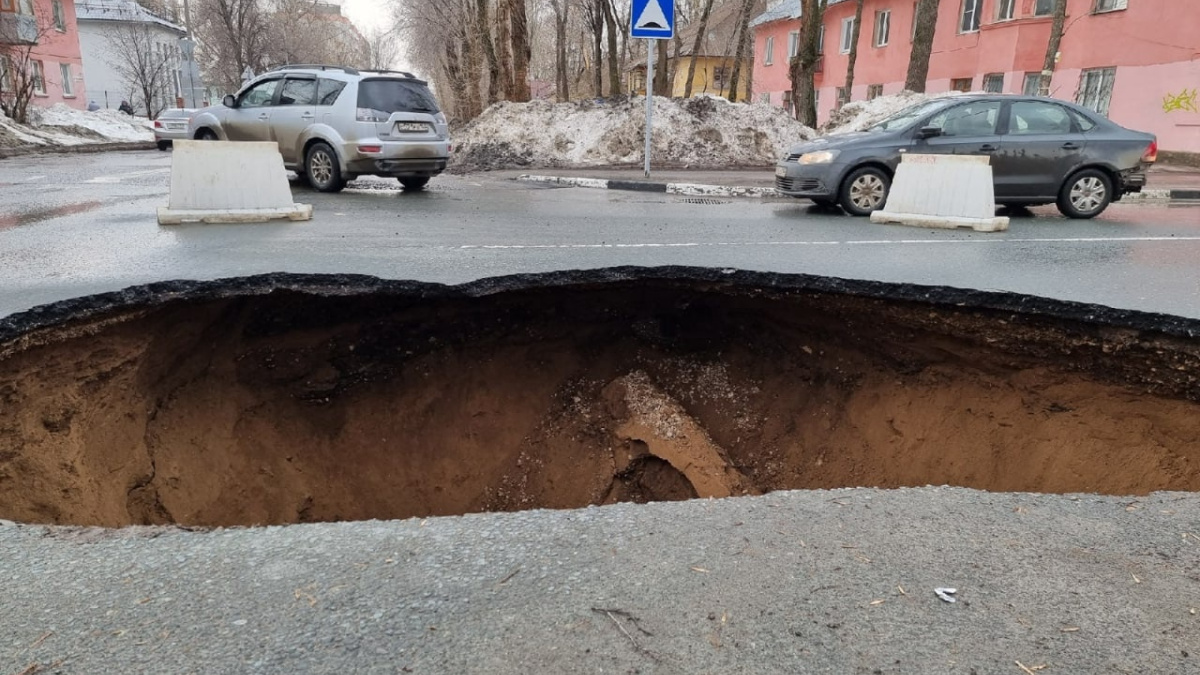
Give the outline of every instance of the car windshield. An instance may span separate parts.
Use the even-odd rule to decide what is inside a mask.
[[[407,112],[438,113],[439,109],[437,103],[429,89],[423,83],[390,78],[365,79],[360,82],[358,90],[358,107],[388,113]]]
[[[877,130],[886,131],[902,129],[909,126],[918,119],[941,108],[947,104],[948,100],[942,99],[921,103],[904,109],[870,128],[872,131]]]

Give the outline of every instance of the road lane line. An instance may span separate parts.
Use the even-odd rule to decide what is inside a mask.
[[[118,183],[127,178],[134,178],[169,172],[170,167],[166,167],[156,169],[101,176],[86,180],[85,183],[90,183],[94,184],[99,183],[105,184],[110,183]]]
[[[1037,243],[1126,243],[1149,242],[1200,242],[1200,236],[1148,236],[1142,237],[1009,238],[1001,239],[954,239],[906,240],[768,241],[733,242],[678,242],[612,243],[544,244],[478,244],[453,247],[461,250],[474,249],[578,249],[675,248],[741,246],[749,247],[754,246],[846,246],[911,245]]]

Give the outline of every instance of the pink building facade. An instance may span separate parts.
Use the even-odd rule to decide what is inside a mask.
[[[37,42],[29,53],[35,71],[40,73],[41,86],[30,103],[40,107],[48,107],[60,102],[79,109],[85,109],[83,71],[74,0],[0,0],[0,20],[10,21],[14,26],[19,20],[36,35]],[[14,35],[17,31],[5,31],[3,35]],[[5,44],[0,52],[14,48]]]
[[[1156,134],[1162,150],[1200,153],[1200,2],[1171,0],[1064,0],[1069,3],[1066,25],[1050,90],[1050,96],[1075,101],[1100,112],[1123,126]],[[927,82],[927,92],[960,90],[1034,93],[1046,52],[1055,0],[942,0]],[[903,90],[912,40],[916,0],[865,0],[858,43],[853,92],[844,92],[855,3],[848,0],[831,0],[823,20],[822,64],[815,83],[818,89],[818,119],[823,122],[841,100],[862,100]],[[791,87],[788,75],[789,50],[797,43],[801,20],[798,0],[785,0],[756,20],[754,100],[787,106]]]

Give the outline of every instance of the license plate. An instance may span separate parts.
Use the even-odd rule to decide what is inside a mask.
[[[775,175],[782,178],[787,176],[787,171],[786,167],[777,167],[775,171]]]
[[[395,129],[398,132],[427,132],[429,129],[429,125],[424,123],[416,122],[400,122],[396,124]]]

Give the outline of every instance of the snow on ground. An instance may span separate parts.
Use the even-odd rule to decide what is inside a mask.
[[[143,118],[132,117],[112,110],[101,110],[93,112],[79,111],[62,104],[58,104],[48,109],[36,108],[30,116],[38,121],[31,125],[21,125],[0,113],[0,148],[28,146],[71,146],[87,144],[119,142],[145,142],[153,140],[152,123]]]
[[[959,92],[946,92],[934,94],[922,94],[906,91],[898,94],[880,97],[867,101],[852,101],[832,113],[826,124],[821,127],[822,134],[834,135],[866,130],[870,127],[907,108],[938,98],[961,95]]]
[[[455,135],[455,151],[451,161],[451,171],[460,172],[517,167],[601,166],[642,163],[644,146],[645,98],[633,98],[617,101],[558,103],[543,101],[495,104]],[[713,169],[773,164],[790,144],[813,137],[813,130],[798,123],[781,108],[758,104],[735,104],[718,97],[700,96],[690,99],[676,100],[655,96],[651,160],[655,165]]]

